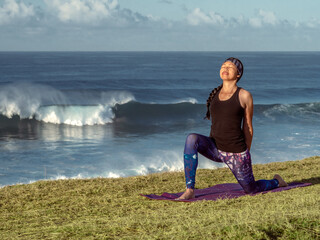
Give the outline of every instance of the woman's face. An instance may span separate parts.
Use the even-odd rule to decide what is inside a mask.
[[[241,76],[238,73],[238,72],[237,68],[235,64],[229,61],[223,63],[220,70],[220,76],[222,80],[236,80]]]

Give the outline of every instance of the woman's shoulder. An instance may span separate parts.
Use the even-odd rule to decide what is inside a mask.
[[[239,95],[240,102],[242,106],[243,106],[247,105],[251,103],[252,105],[253,100],[252,96],[250,92],[242,88],[240,88]]]
[[[249,97],[253,98],[252,97],[251,93],[243,88],[239,87],[240,89],[239,93],[240,97],[241,99],[241,97],[248,98],[248,97],[251,98]]]

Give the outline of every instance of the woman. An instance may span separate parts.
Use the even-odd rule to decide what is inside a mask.
[[[190,199],[195,197],[194,191],[196,170],[198,163],[198,152],[204,156],[216,162],[224,162],[230,169],[246,193],[254,193],[269,190],[274,188],[287,186],[287,184],[277,173],[272,180],[263,180],[255,181],[252,170],[250,151],[253,134],[252,120],[253,116],[253,101],[251,93],[237,86],[237,83],[243,75],[243,66],[240,60],[235,58],[228,58],[222,65],[220,71],[220,77],[223,83],[212,91],[207,101],[207,111],[206,118],[212,120],[211,131],[209,137],[194,133],[188,135],[185,146],[184,155],[184,163],[186,183],[187,190],[176,200]]]

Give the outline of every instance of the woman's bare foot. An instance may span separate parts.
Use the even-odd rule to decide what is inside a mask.
[[[176,200],[187,200],[195,198],[195,196],[194,189],[188,188],[180,197],[175,199]]]
[[[289,185],[283,180],[283,179],[280,175],[276,174],[275,174],[273,178],[278,180],[279,184],[279,187],[285,187]]]

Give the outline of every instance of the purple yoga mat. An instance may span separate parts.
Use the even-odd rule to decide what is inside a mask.
[[[215,185],[211,187],[203,189],[195,189],[195,198],[188,200],[174,200],[183,194],[183,192],[177,193],[163,193],[161,196],[153,194],[145,195],[141,194],[141,195],[150,199],[157,200],[171,200],[177,201],[190,202],[202,200],[210,200],[214,201],[220,199],[230,199],[240,197],[246,195],[250,195],[252,196],[258,194],[262,194],[270,192],[278,192],[291,189],[293,188],[309,186],[312,183],[304,183],[292,182],[286,187],[277,188],[272,190],[260,192],[253,194],[246,194],[242,188],[238,183],[228,183]]]

